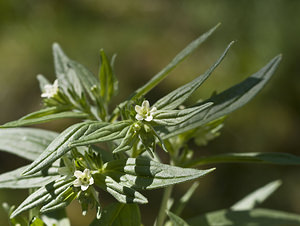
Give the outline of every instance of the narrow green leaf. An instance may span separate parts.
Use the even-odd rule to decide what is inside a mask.
[[[103,49],[101,49],[100,52],[100,56],[101,64],[99,74],[100,85],[101,89],[100,88],[100,93],[102,97],[105,101],[107,103],[110,101],[111,97],[115,95],[118,88],[118,82],[113,72],[113,70],[111,66]]]
[[[188,120],[183,123],[176,126],[165,128],[161,128],[159,132],[160,132],[163,139],[164,139],[180,134],[184,132],[195,128],[228,114],[235,110],[239,108],[248,102],[260,91],[269,80],[275,71],[281,59],[281,54],[272,59],[267,65],[251,76],[242,82],[234,86],[219,94],[214,96],[207,100],[198,104],[201,105],[208,102],[212,102],[215,103],[204,111],[194,116]]]
[[[114,203],[103,209],[103,212],[100,219],[96,219],[89,225],[92,226],[108,226],[106,225],[115,226],[124,226],[122,225],[131,226],[141,226],[141,219],[140,212],[139,208],[137,204],[130,204]]]
[[[200,87],[202,83],[206,80],[222,61],[224,59],[230,48],[234,42],[231,42],[217,61],[203,74],[196,78],[192,81],[178,88],[165,96],[157,101],[153,106],[154,106],[158,109],[163,109],[165,110],[174,109],[184,102],[187,99],[194,93],[196,89]]]
[[[167,213],[172,223],[172,226],[189,226],[189,224],[182,219],[182,218],[175,214],[169,211],[167,211]]]
[[[298,226],[300,223],[300,215],[293,214],[275,210],[263,209],[252,209],[254,210],[243,211],[221,210],[209,213],[195,217],[187,221],[191,226],[222,226],[235,225],[256,226],[281,226],[285,225],[292,226]]]
[[[69,118],[88,118],[89,116],[88,114],[80,112],[66,111],[66,108],[50,107],[29,114],[16,121],[9,122],[1,126],[0,127],[1,128],[17,127],[24,126],[32,125],[36,124],[43,123],[58,119]]]
[[[46,148],[58,135],[58,133],[50,131],[40,129],[26,128],[7,128],[5,129],[0,129],[0,150],[2,150],[19,156],[32,161],[36,159]]]
[[[101,188],[109,193],[120,202],[123,203],[134,203],[143,204],[148,203],[148,201],[146,197],[145,197],[140,193],[132,188],[129,187],[117,182],[112,178],[110,176],[106,176],[102,174],[94,174],[95,184],[96,184]]]
[[[269,164],[290,165],[300,165],[300,157],[291,154],[285,153],[278,153],[266,152],[264,153],[229,153],[223,154],[207,157],[200,158],[192,161],[188,163],[184,166],[189,167],[190,167],[208,164],[221,163],[237,163],[241,162],[246,163],[265,163]]]
[[[11,214],[10,218],[13,218],[18,215],[25,211],[37,206],[44,205],[57,197],[60,193],[66,191],[64,190],[72,185],[72,181],[67,181],[66,182],[65,177],[54,182],[52,182],[42,187],[33,193],[25,199],[15,211]]]
[[[263,202],[281,185],[281,181],[280,180],[276,180],[276,181],[271,182],[264,186],[256,190],[242,199],[231,207],[231,210],[237,211],[241,211],[254,209],[257,205],[262,203]]]
[[[160,163],[146,159],[140,158],[129,158],[126,160],[119,160],[111,161],[105,164],[104,165],[104,173],[118,179],[122,184],[131,186],[131,187],[139,189],[154,189],[164,187],[175,184],[198,178],[203,176],[213,171],[213,168],[206,170],[200,170],[187,168],[183,168]]]
[[[97,143],[102,142],[119,139],[124,137],[129,129],[129,125],[132,124],[132,121],[119,121],[119,122],[108,124],[98,129],[93,132],[84,134],[76,140],[72,141],[71,146],[79,146]]]
[[[59,176],[57,172],[57,167],[51,167],[42,171],[41,171],[36,174],[29,176],[22,176],[21,174],[27,166],[22,167],[9,172],[1,174],[0,177],[0,188],[7,188],[20,189],[31,188],[40,187],[45,185],[59,178]]]
[[[160,125],[169,126],[174,126],[182,123],[189,119],[195,115],[198,114],[203,111],[209,107],[214,103],[210,102],[197,107],[182,109],[184,110],[159,110],[155,113],[153,115],[153,122],[154,122]]]
[[[149,81],[143,86],[134,92],[131,97],[134,98],[138,98],[144,95],[148,92],[153,88],[166,77],[169,73],[171,71],[181,62],[186,58],[202,44],[217,28],[220,24],[217,24],[217,25],[196,39],[183,49],[180,53],[176,55],[170,63],[158,73]]]
[[[41,170],[49,165],[58,159],[66,153],[72,148],[71,143],[76,140],[77,140],[84,135],[91,133],[105,126],[107,123],[96,121],[89,121],[81,123],[75,124],[71,126],[62,132],[57,138],[53,140],[42,154],[24,171],[24,175],[28,175],[33,174]]]

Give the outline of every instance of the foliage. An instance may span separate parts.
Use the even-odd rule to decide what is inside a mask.
[[[50,225],[70,225],[63,209],[76,199],[81,205],[84,216],[90,207],[98,210],[92,225],[141,225],[142,219],[139,208],[139,204],[146,204],[149,200],[142,194],[144,190],[166,188],[155,224],[159,226],[164,224],[179,225],[269,225],[274,225],[277,221],[298,224],[299,216],[272,210],[257,209],[257,204],[262,202],[280,185],[278,181],[263,187],[228,209],[205,214],[191,219],[183,219],[181,215],[183,209],[199,184],[195,182],[172,210],[167,204],[171,197],[172,189],[175,184],[197,179],[214,171],[216,168],[200,169],[189,167],[199,167],[205,164],[216,164],[224,162],[249,162],[279,164],[300,164],[299,157],[284,153],[231,153],[193,159],[193,151],[189,145],[193,139],[197,145],[205,145],[212,139],[218,136],[227,115],[250,101],[264,86],[272,76],[281,59],[280,55],[269,61],[264,67],[242,82],[206,100],[197,102],[188,106],[183,106],[189,98],[213,72],[225,57],[234,42],[231,42],[219,58],[207,71],[190,82],[174,90],[154,103],[152,108],[144,96],[158,84],[181,62],[203,43],[216,29],[219,24],[195,40],[184,49],[164,68],[149,81],[111,111],[110,101],[118,92],[118,82],[113,69],[115,57],[109,60],[104,51],[100,51],[101,63],[98,78],[82,65],[68,58],[58,44],[53,45],[54,62],[57,80],[51,83],[42,75],[38,75],[44,105],[43,109],[29,114],[18,120],[2,125],[0,131],[0,149],[17,155],[32,161],[30,165],[0,175],[0,188],[30,188],[30,195],[16,208],[4,205],[10,217],[11,224]],[[70,126],[60,133],[32,128],[15,128],[22,126],[38,124],[62,118],[75,118],[82,121]],[[115,198],[116,202],[102,208],[98,193],[107,192]],[[167,165],[160,160],[160,153],[163,149],[169,157]],[[21,215],[29,210],[29,218]]]

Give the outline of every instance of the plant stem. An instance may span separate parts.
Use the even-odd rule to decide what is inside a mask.
[[[158,226],[162,226],[164,222],[166,216],[166,212],[168,201],[170,197],[172,192],[173,187],[172,185],[170,186],[166,188],[165,188],[164,192],[163,197],[159,211],[157,220],[155,225]]]

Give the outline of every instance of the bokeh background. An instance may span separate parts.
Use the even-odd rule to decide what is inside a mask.
[[[114,99],[113,104],[125,99],[132,91],[142,85],[164,66],[183,48],[196,37],[221,21],[222,25],[215,34],[190,57],[183,63],[147,97],[152,103],[161,96],[205,71],[219,56],[230,41],[237,40],[226,59],[199,90],[193,99],[206,98],[214,91],[221,91],[242,80],[262,67],[277,54],[282,53],[283,59],[276,73],[270,82],[256,98],[243,108],[235,112],[226,120],[222,135],[205,147],[198,148],[197,152],[206,155],[230,152],[287,152],[299,155],[300,66],[299,62],[300,56],[300,1],[296,0],[226,0],[203,1],[164,0],[142,1],[138,0],[116,1],[92,0],[43,0],[1,0],[0,8],[0,124],[14,120],[41,107],[41,100],[36,75],[41,73],[53,81],[54,73],[51,46],[53,42],[58,42],[70,57],[84,64],[97,75],[99,60],[99,51],[102,47],[110,57],[117,52],[116,73],[120,82],[120,94]],[[296,213],[300,213],[300,167],[250,164],[225,164],[217,166],[215,173],[200,180],[201,184],[190,204],[184,212],[185,217],[228,207],[253,190],[273,180],[280,179],[284,182],[281,188],[262,206]],[[151,203],[141,207],[145,225],[151,225],[158,209],[156,206],[160,201],[161,190],[146,193]],[[0,151],[0,174],[28,163],[20,158]],[[18,205],[28,195],[26,190],[5,190],[0,190],[0,201]],[[90,220],[94,213],[85,218],[81,214],[79,206],[75,202],[67,209],[73,225],[83,225]],[[38,127],[61,131],[69,124],[65,120],[52,123],[44,124]],[[8,221],[4,212],[0,207],[0,225],[7,225]],[[183,194],[189,183],[175,188],[175,194]],[[103,200],[110,200],[102,194]]]

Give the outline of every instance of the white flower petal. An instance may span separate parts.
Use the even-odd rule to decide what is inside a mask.
[[[150,113],[153,113],[158,110],[157,109],[156,107],[152,107],[150,111]]]
[[[90,185],[94,184],[94,180],[92,176],[89,181],[89,185]]]
[[[149,115],[144,119],[149,122],[150,121],[152,121],[153,117],[151,113],[150,115]]]
[[[87,176],[91,175],[90,174],[90,170],[89,169],[85,169],[83,172],[83,174],[85,174]]]
[[[84,191],[88,189],[89,185],[81,185],[81,190]]]
[[[83,172],[79,171],[80,170],[76,170],[74,173],[74,176],[78,178],[82,177],[83,176]]]
[[[144,119],[140,114],[136,114],[135,118],[140,121]]]
[[[142,108],[144,108],[149,109],[150,107],[150,105],[148,100],[144,100],[142,104]]]
[[[82,185],[81,181],[79,179],[75,179],[77,180],[73,181],[73,185],[76,187],[78,187]]]
[[[142,114],[142,107],[138,105],[135,106],[135,110],[138,114]]]

